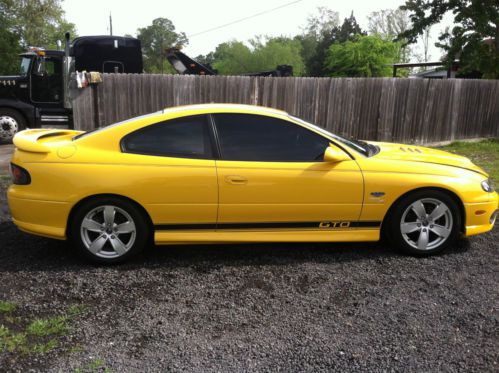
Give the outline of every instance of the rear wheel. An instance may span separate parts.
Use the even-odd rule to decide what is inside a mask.
[[[21,114],[15,110],[4,108],[0,108],[0,142],[11,142],[16,133],[20,131],[25,129],[25,121]]]
[[[143,215],[142,211],[133,204],[124,200],[112,197],[104,197],[88,201],[78,208],[70,222],[69,232],[70,240],[80,253],[93,261],[101,263],[114,263],[126,261],[144,249],[149,235],[149,227],[146,219]]]
[[[456,202],[444,192],[432,190],[424,191],[425,190],[413,193],[399,201],[392,210],[393,212],[390,218],[389,229],[389,236],[393,244],[408,254],[419,256],[425,256],[438,253],[442,251],[454,243],[458,237],[461,224],[461,218],[459,209]]]

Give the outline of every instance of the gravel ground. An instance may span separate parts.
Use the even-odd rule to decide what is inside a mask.
[[[498,371],[499,343],[498,307],[499,289],[498,228],[489,234],[462,241],[444,255],[422,259],[403,256],[378,244],[286,244],[185,246],[155,247],[132,263],[113,267],[98,267],[83,262],[74,256],[66,243],[27,235],[20,232],[9,222],[0,225],[0,298],[19,304],[18,314],[28,317],[63,314],[71,305],[84,305],[87,309],[71,321],[70,332],[61,339],[62,345],[48,354],[29,356],[0,352],[0,370],[28,371],[117,371],[285,371]]]

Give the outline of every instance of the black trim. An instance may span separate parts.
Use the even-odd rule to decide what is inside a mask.
[[[346,229],[353,228],[378,228],[382,225],[380,221],[358,221],[354,222],[344,221],[323,221],[321,222],[277,222],[255,223],[211,223],[163,224],[155,225],[154,229],[159,231],[174,230],[192,230],[239,229],[268,229],[291,228],[299,229],[300,228],[315,228],[319,230]]]
[[[218,160],[222,159],[221,152],[220,142],[219,141],[218,134],[215,123],[215,119],[211,113],[206,115],[207,116],[209,124],[209,128],[210,140],[211,142],[214,159]]]

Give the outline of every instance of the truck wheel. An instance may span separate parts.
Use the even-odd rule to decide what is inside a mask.
[[[0,142],[11,142],[15,134],[21,130],[25,129],[25,121],[21,114],[15,110],[4,108],[0,108]]]

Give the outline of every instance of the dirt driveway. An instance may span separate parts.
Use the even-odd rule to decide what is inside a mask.
[[[26,355],[0,351],[0,366],[9,371],[64,371],[97,372],[176,371],[180,372],[269,371],[295,372],[350,371],[463,371],[498,372],[499,261],[498,256],[499,228],[488,234],[460,242],[444,255],[420,259],[404,256],[378,244],[280,244],[153,247],[142,257],[129,264],[107,267],[89,265],[75,257],[67,243],[27,235],[18,231],[10,222],[0,226],[0,298],[18,306],[10,316],[15,320],[64,315],[68,309],[77,307],[85,311],[71,319],[67,331],[56,338],[56,347],[48,353]]]

